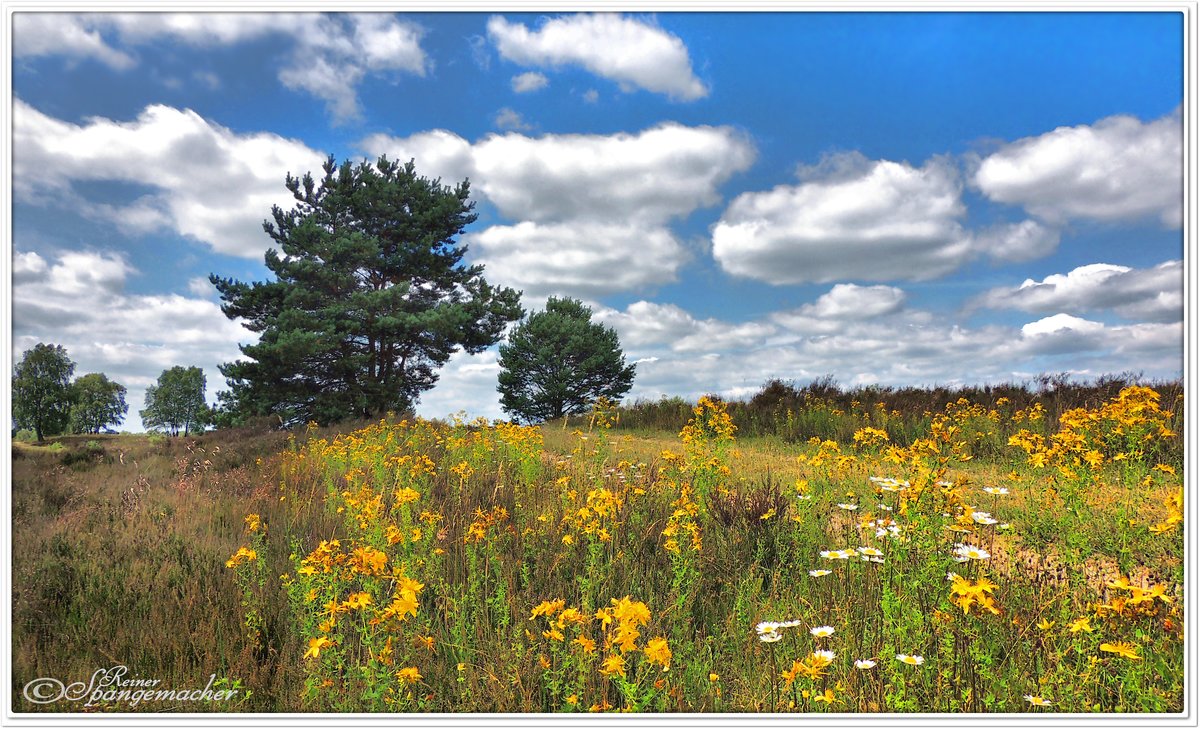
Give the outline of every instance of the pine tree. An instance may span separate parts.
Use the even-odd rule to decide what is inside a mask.
[[[439,369],[455,351],[479,352],[498,341],[506,324],[522,317],[518,291],[490,286],[482,276],[482,267],[462,264],[467,247],[454,240],[475,218],[466,180],[453,188],[417,175],[412,161],[402,165],[382,157],[374,164],[336,164],[330,156],[319,184],[307,173],[301,180],[288,175],[285,183],[297,202],[287,212],[276,206],[263,227],[280,248],[268,250],[265,263],[276,279],[250,284],[210,276],[224,300],[223,311],[260,334],[258,343],[240,347],[248,359],[221,366],[231,389],[222,399],[238,416],[275,415],[287,424],[312,420],[321,423],[411,409],[421,393],[436,384]]]
[[[529,422],[536,422],[584,412],[600,397],[618,401],[631,388],[635,372],[635,365],[626,365],[617,334],[613,329],[591,321],[592,310],[577,299],[548,299],[545,310],[533,314],[512,331],[507,344],[500,345],[499,390],[503,409],[517,419]]]

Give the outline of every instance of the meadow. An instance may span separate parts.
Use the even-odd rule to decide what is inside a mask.
[[[221,430],[196,437],[126,436],[65,438],[48,445],[13,444],[13,710],[80,711],[66,701],[37,707],[22,700],[21,687],[37,676],[80,681],[98,668],[119,664],[173,686],[203,685],[210,673],[239,694],[229,705],[142,705],[138,710],[346,712],[1180,712],[1184,706],[1182,389],[1111,382],[1079,393],[1011,391],[927,392],[799,390],[774,382],[748,403],[662,401],[617,408],[601,401],[589,415],[532,427],[482,421],[446,423],[399,416],[335,428]]]

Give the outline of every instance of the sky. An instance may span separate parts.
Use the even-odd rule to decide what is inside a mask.
[[[526,310],[537,310],[550,295],[579,297],[617,334],[637,374],[627,401],[703,395],[747,398],[773,377],[802,384],[829,374],[845,387],[1025,382],[1043,372],[1085,379],[1129,371],[1153,380],[1183,375],[1183,19],[1179,13],[829,12],[223,14],[17,12],[12,38],[12,350],[14,362],[38,341],[64,345],[80,373],[103,372],[129,389],[126,429],[138,431],[145,387],[172,365],[203,367],[210,403],[226,384],[218,369],[256,336],[223,315],[209,273],[251,281],[269,277],[262,257],[272,242],[261,228],[273,205],[291,207],[284,177],[317,170],[324,159],[413,159],[419,173],[452,184],[468,178],[479,217],[460,237],[489,282],[521,289]],[[455,354],[417,408],[421,415],[499,418],[496,348],[477,355]]]

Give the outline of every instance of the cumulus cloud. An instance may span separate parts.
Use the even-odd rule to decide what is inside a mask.
[[[1087,378],[1118,371],[1140,371],[1151,377],[1178,377],[1182,370],[1182,330],[1180,324],[1141,323],[1116,327],[1067,315],[1054,315],[1016,328],[1004,326],[964,327],[924,311],[878,307],[874,316],[855,316],[849,311],[832,326],[810,326],[786,336],[799,311],[812,312],[828,307],[838,297],[828,295],[795,311],[772,313],[758,321],[740,322],[698,319],[676,305],[639,302],[619,311],[601,309],[596,316],[617,329],[630,359],[641,362],[631,397],[653,399],[667,394],[694,398],[709,391],[735,398],[754,392],[768,379],[781,378],[804,382],[830,373],[844,385],[954,385],[987,382],[1019,382],[1038,372],[1071,370]],[[883,302],[888,298],[883,292],[859,293]]]
[[[549,82],[548,78],[543,74],[531,71],[517,75],[512,78],[512,87],[515,93],[528,93],[536,91],[546,87]]]
[[[261,230],[273,204],[289,207],[293,202],[283,183],[286,174],[319,170],[325,156],[299,142],[268,133],[240,134],[210,122],[191,111],[156,105],[147,107],[134,121],[124,122],[95,117],[80,125],[58,120],[17,99],[13,103],[13,183],[16,200],[30,204],[65,205],[138,234],[166,228],[204,243],[221,253],[259,259],[272,241]],[[127,183],[150,188],[150,192],[125,205],[94,203],[76,191],[75,184],[97,181]]]
[[[425,76],[431,64],[420,44],[424,31],[417,25],[390,14],[372,13],[323,14],[309,13],[277,14],[269,13],[15,13],[14,18],[14,55],[18,58],[57,56],[92,58],[119,71],[137,66],[136,47],[164,38],[196,47],[224,46],[252,41],[269,36],[290,36],[294,43],[287,62],[278,71],[279,80],[290,89],[305,91],[323,100],[336,122],[341,123],[360,116],[356,87],[365,75],[394,72]]]
[[[807,316],[842,320],[853,319],[867,319],[898,312],[904,305],[906,294],[902,289],[888,286],[861,286],[850,284],[838,284],[812,304],[801,307],[800,311]]]
[[[840,279],[883,280],[923,280],[941,276],[957,268],[973,254],[972,238],[959,222],[965,213],[957,173],[948,163],[934,158],[921,167],[886,160],[865,163],[857,156],[839,158],[818,168],[804,168],[798,185],[780,185],[769,191],[741,193],[728,207],[712,231],[713,255],[725,270],[733,274],[779,284],[834,281]]]
[[[463,239],[474,249],[476,259],[486,267],[488,279],[497,283],[522,288],[528,296],[539,298],[565,292],[578,296],[598,296],[623,291],[640,289],[674,280],[676,269],[687,260],[687,252],[667,229],[580,221],[544,224],[525,221],[513,226],[493,226]]]
[[[487,25],[488,35],[502,57],[519,65],[530,67],[552,68],[571,65],[580,66],[595,74],[616,81],[626,93],[638,88],[686,101],[702,98],[708,94],[708,88],[693,73],[688,51],[681,39],[649,22],[615,14],[576,14],[547,20],[535,31],[522,24],[510,22],[502,16],[492,16]]]
[[[1018,288],[994,288],[973,301],[971,305],[999,309],[1009,308],[1030,312],[1086,312],[1111,310],[1128,319],[1158,322],[1175,322],[1183,319],[1183,261],[1168,261],[1146,270],[1104,263],[1090,264],[1076,268],[1066,274],[1053,274],[1040,281],[1026,279]]]
[[[719,202],[718,186],[735,174],[748,168],[756,155],[751,141],[731,127],[687,126],[668,122],[635,134],[592,135],[576,134],[546,135],[536,138],[518,134],[492,135],[475,144],[473,157],[483,193],[508,217],[538,221],[585,219],[661,222]]]
[[[447,419],[459,414],[464,414],[470,419],[477,417],[496,419],[505,417],[500,405],[497,387],[500,370],[497,352],[494,348],[474,355],[461,351],[455,353],[439,371],[439,382],[433,389],[421,395],[416,407],[417,413],[423,417]]]
[[[1022,382],[1041,372],[1071,372],[1084,379],[1121,371],[1143,372],[1149,378],[1179,377],[1182,371],[1183,336],[1181,323],[1142,323],[1113,326],[1064,314],[1043,317],[1021,326],[964,326],[904,304],[903,291],[889,287],[837,287],[794,310],[773,312],[749,321],[728,321],[713,317],[702,318],[675,304],[640,300],[620,310],[597,305],[593,318],[617,330],[628,361],[637,363],[637,374],[629,400],[677,396],[693,399],[706,393],[744,399],[774,377],[803,383],[831,373],[842,385],[961,385],[991,382]],[[437,388],[423,399],[421,413],[441,416],[459,410],[496,417],[500,411],[495,389],[498,366],[493,352],[475,357],[456,354]]]
[[[90,21],[87,16],[57,13],[38,13],[18,12],[13,14],[13,54],[16,59],[58,55],[74,59],[94,59],[103,64],[118,71],[130,69],[137,63],[134,57],[127,53],[112,47],[106,42],[96,24]]]
[[[1012,142],[979,162],[973,182],[991,200],[1021,206],[1039,218],[1057,224],[1073,219],[1123,221],[1156,218],[1169,228],[1182,225],[1183,130],[1179,111],[1147,123],[1130,116],[1110,116],[1093,124],[1058,128],[1050,132]]]
[[[176,294],[136,295],[125,292],[126,279],[138,272],[117,253],[90,251],[64,251],[47,257],[33,251],[14,255],[13,321],[13,361],[38,342],[62,344],[77,364],[76,374],[101,371],[128,388],[129,413],[124,428],[136,428],[139,422],[137,411],[143,407],[145,386],[153,384],[162,370],[178,365],[202,367],[206,374],[210,402],[225,384],[215,365],[240,357],[237,344],[253,341],[255,336],[225,316],[212,298],[192,298]]]
[[[510,108],[506,107],[499,110],[492,121],[496,127],[504,130],[527,131],[532,129],[532,125],[526,122],[521,114]]]
[[[686,258],[685,250],[665,227],[669,221],[720,201],[718,186],[753,163],[755,149],[746,137],[730,127],[687,127],[669,122],[635,134],[591,135],[576,134],[529,136],[520,133],[492,134],[472,144],[445,129],[400,138],[374,134],[359,145],[369,154],[404,159],[415,158],[418,169],[454,181],[470,176],[473,193],[482,193],[512,225],[499,225],[468,237],[496,279],[536,295],[563,294],[591,296],[671,281]]]
[[[1060,231],[1045,226],[1033,220],[1027,220],[1017,223],[1003,224],[975,233],[974,247],[980,252],[999,262],[1010,262],[1014,263],[1031,261],[1051,254],[1056,249],[1060,239]]]
[[[386,154],[389,158],[403,161],[414,160],[419,173],[432,178],[440,178],[444,184],[453,185],[467,178],[477,180],[478,175],[474,161],[474,150],[471,143],[453,132],[443,129],[434,129],[402,138],[377,133],[363,139],[358,145],[365,154],[375,158]]]
[[[664,347],[674,352],[708,352],[750,348],[761,345],[776,329],[768,322],[729,323],[712,318],[697,319],[677,305],[655,303],[642,300],[629,305],[624,311],[602,308],[596,312],[595,319],[615,328],[624,344],[636,350],[651,350]],[[648,361],[658,358],[648,357]]]

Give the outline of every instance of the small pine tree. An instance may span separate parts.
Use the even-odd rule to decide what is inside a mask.
[[[503,409],[519,421],[536,422],[584,412],[601,396],[618,401],[632,386],[636,366],[626,365],[617,333],[609,327],[591,321],[592,310],[577,299],[551,297],[543,311],[534,313],[512,331],[507,343],[500,346],[500,372],[498,389]]]

